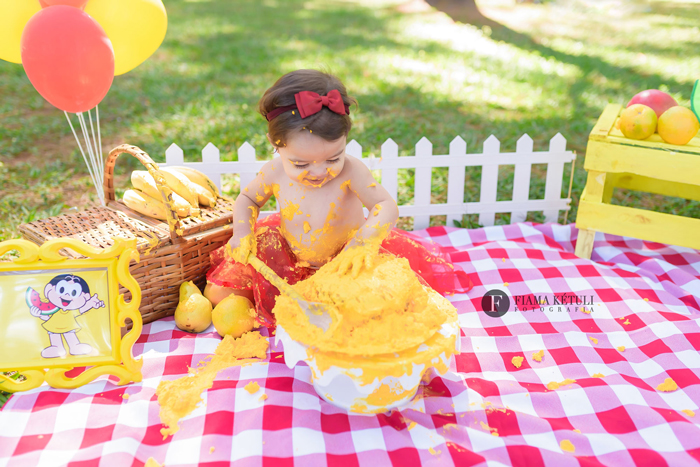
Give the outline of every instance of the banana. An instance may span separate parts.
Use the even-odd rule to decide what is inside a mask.
[[[198,196],[199,204],[205,206],[214,207],[216,204],[216,195],[213,195],[210,191],[203,187],[198,184],[192,182],[190,186],[195,190]]]
[[[167,220],[166,213],[166,208],[164,203],[140,191],[130,189],[125,191],[123,198],[125,205],[131,209],[149,217],[155,218],[161,220]]]
[[[199,201],[198,203],[199,198],[196,192],[188,178],[180,173],[169,168],[166,167],[159,170],[165,180],[167,185],[176,193],[184,198],[191,206],[190,215],[196,216],[200,216]]]
[[[161,201],[162,197],[156,186],[156,184],[152,176],[146,171],[133,171],[131,175],[131,181],[135,188],[156,200]],[[173,201],[173,208],[179,217],[186,217],[190,215],[191,205],[181,196],[174,192],[172,193]]]
[[[170,168],[181,173],[186,176],[187,176],[190,181],[210,191],[215,198],[221,195],[218,188],[210,178],[200,171],[189,167],[179,166],[170,167]]]

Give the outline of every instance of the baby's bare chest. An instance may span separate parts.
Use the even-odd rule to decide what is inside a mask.
[[[337,184],[316,188],[309,188],[289,183],[278,188],[278,196],[283,232],[292,249],[300,256],[310,260],[314,257],[321,257],[334,254],[347,240],[349,234],[360,227],[365,220],[361,202],[353,192]],[[314,255],[309,251],[314,250]]]

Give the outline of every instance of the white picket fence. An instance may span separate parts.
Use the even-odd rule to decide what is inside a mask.
[[[398,169],[415,168],[414,204],[410,205],[399,205],[399,216],[404,217],[414,217],[414,230],[428,228],[431,216],[446,215],[448,226],[453,226],[453,220],[461,221],[464,214],[479,214],[479,225],[493,226],[496,213],[511,213],[511,223],[525,221],[528,211],[542,211],[546,222],[557,222],[559,211],[570,209],[570,198],[561,198],[564,164],[575,161],[576,155],[571,151],[566,151],[566,139],[559,133],[550,140],[549,151],[533,151],[533,140],[526,134],[519,139],[514,153],[500,152],[500,141],[492,134],[484,143],[482,153],[467,154],[466,142],[458,136],[451,141],[448,155],[434,155],[431,141],[424,137],[415,145],[415,156],[399,157],[399,146],[390,138],[381,147],[381,158],[362,157],[362,147],[354,139],[346,145],[346,153],[359,158],[372,170],[381,170],[381,184],[396,201],[398,186]],[[238,161],[220,161],[220,150],[210,142],[202,149],[202,162],[184,162],[184,151],[174,143],[166,150],[166,163],[161,166],[185,165],[199,170],[206,174],[221,188],[221,174],[240,174],[241,189],[252,181],[258,172],[267,161],[257,161],[255,147],[246,142],[238,150]],[[447,203],[431,205],[431,180],[433,167],[448,167]],[[497,195],[498,172],[501,165],[515,165],[512,201],[496,201]],[[464,202],[465,167],[482,166],[480,200]],[[544,199],[529,200],[529,193],[532,164],[547,164],[547,172]],[[271,211],[265,211],[260,215],[270,215]]]

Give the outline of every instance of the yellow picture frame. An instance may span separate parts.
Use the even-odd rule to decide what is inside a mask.
[[[115,244],[107,249],[96,248],[76,239],[57,239],[49,241],[40,246],[22,239],[0,242],[0,256],[15,249],[20,256],[12,261],[0,262],[0,329],[0,390],[11,393],[36,388],[44,382],[55,388],[75,388],[86,384],[103,375],[113,375],[119,378],[118,385],[141,381],[142,361],[133,359],[132,348],[143,328],[140,311],[141,289],[129,270],[130,261],[140,261],[135,239],[128,240],[115,238]],[[60,249],[69,248],[87,258],[70,259],[60,254]],[[20,382],[1,373],[15,370],[25,378]],[[119,294],[120,284],[131,293],[131,300],[127,303],[123,294]],[[65,375],[77,367],[88,367],[75,377]],[[133,327],[123,337],[121,331],[129,318]]]

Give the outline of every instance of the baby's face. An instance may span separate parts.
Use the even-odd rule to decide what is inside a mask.
[[[345,158],[346,136],[334,141],[327,141],[306,131],[302,131],[288,139],[286,146],[277,148],[282,160],[285,173],[293,180],[304,185],[312,187],[322,187],[340,174],[344,166]]]

